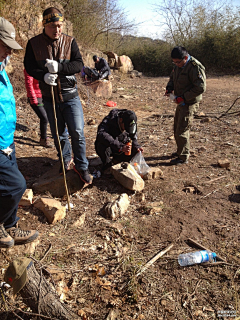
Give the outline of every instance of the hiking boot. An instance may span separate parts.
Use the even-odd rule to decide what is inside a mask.
[[[0,247],[3,248],[9,248],[13,246],[14,244],[14,240],[6,231],[3,224],[0,224]]]
[[[175,153],[172,153],[170,157],[173,158],[174,158],[178,157],[178,153],[177,152],[173,152]]]
[[[178,157],[179,158],[172,159],[170,162],[171,165],[177,165],[188,164],[188,160],[183,160]]]
[[[102,166],[101,171],[102,174],[107,174],[107,175],[111,174],[111,166],[113,165],[112,161]]]
[[[37,238],[39,234],[38,231],[34,230],[23,230],[17,227],[11,227],[13,228],[6,229],[7,233],[14,239],[15,244],[25,244],[33,241]]]
[[[44,139],[40,138],[40,146],[42,146],[46,148],[53,148],[53,145],[50,143],[48,138]]]
[[[91,184],[93,179],[92,175],[90,174],[88,169],[86,170],[77,170],[75,166],[73,168],[74,170],[79,176],[82,181],[87,184]]]
[[[72,157],[68,162],[64,164],[65,172],[69,171],[71,169],[71,165],[75,162],[74,161]],[[62,164],[59,170],[59,174],[62,175],[63,175],[63,171]]]

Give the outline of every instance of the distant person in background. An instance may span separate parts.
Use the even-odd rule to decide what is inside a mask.
[[[40,120],[40,145],[47,148],[51,148],[53,147],[50,143],[47,137],[47,128],[48,120],[46,112],[43,104],[41,91],[39,87],[39,82],[28,74],[24,68],[25,84],[25,86],[27,91],[28,103],[29,101],[30,105]]]
[[[109,66],[107,62],[104,58],[99,57],[95,55],[93,56],[93,60],[95,63],[95,68],[98,72],[99,80],[106,79],[108,79],[108,77],[111,73],[110,67]]]
[[[171,55],[172,61],[174,65],[173,69],[170,75],[170,79],[166,87],[165,96],[170,96],[174,91],[174,102],[177,104],[174,119],[174,135],[177,146],[177,152],[171,155],[176,158],[170,161],[170,164],[175,165],[179,165],[188,163],[190,152],[190,128],[193,120],[194,114],[198,109],[199,103],[202,99],[202,94],[206,89],[206,84],[205,67],[196,59],[188,54],[187,50],[184,47],[178,46],[172,50]]]
[[[16,126],[16,113],[15,100],[13,94],[13,89],[6,72],[5,68],[8,62],[13,49],[18,50],[23,49],[15,40],[15,29],[11,23],[2,17],[0,17],[0,247],[7,248],[11,247],[15,244],[24,244],[32,241],[38,237],[38,231],[34,230],[22,230],[16,225],[19,219],[17,216],[18,205],[26,188],[26,181],[18,168],[15,153],[14,134]]]

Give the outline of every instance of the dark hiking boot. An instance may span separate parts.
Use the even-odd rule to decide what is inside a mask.
[[[0,247],[3,248],[9,248],[13,246],[14,244],[14,240],[6,231],[3,224],[0,224]]]
[[[71,169],[71,165],[74,164],[74,161],[72,157],[68,162],[64,164],[65,170],[65,172],[69,171]],[[62,164],[59,170],[59,174],[62,175],[63,175],[63,171]]]
[[[6,229],[7,233],[14,239],[15,244],[25,244],[34,241],[39,235],[38,231],[34,230],[23,230],[17,227],[11,227],[13,228]]]
[[[111,174],[111,166],[113,165],[112,161],[102,166],[101,171],[102,174],[107,174],[107,175]]]
[[[172,153],[170,157],[173,158],[174,158],[178,157],[178,153],[177,152],[173,152],[175,153]]]
[[[40,138],[40,146],[42,146],[46,148],[53,148],[53,146],[50,142],[48,138],[44,139]]]
[[[171,165],[177,165],[188,164],[188,160],[183,160],[178,157],[179,158],[172,159],[170,162]]]
[[[93,179],[92,175],[90,174],[88,169],[86,170],[77,170],[75,166],[73,168],[74,170],[79,176],[82,181],[87,184],[91,184]]]

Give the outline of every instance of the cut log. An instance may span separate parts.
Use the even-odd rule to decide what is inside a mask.
[[[53,288],[43,276],[38,273],[33,264],[27,271],[28,280],[23,288],[18,292],[22,297],[25,304],[31,308],[33,312],[47,316],[54,319],[63,320],[80,320],[80,318],[64,305],[62,304]]]

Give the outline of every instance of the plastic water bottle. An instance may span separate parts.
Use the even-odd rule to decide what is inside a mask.
[[[186,266],[203,263],[208,261],[212,262],[216,261],[216,257],[217,257],[216,253],[205,250],[200,251],[192,252],[184,254],[180,254],[178,257],[178,261],[181,267],[182,266]]]

